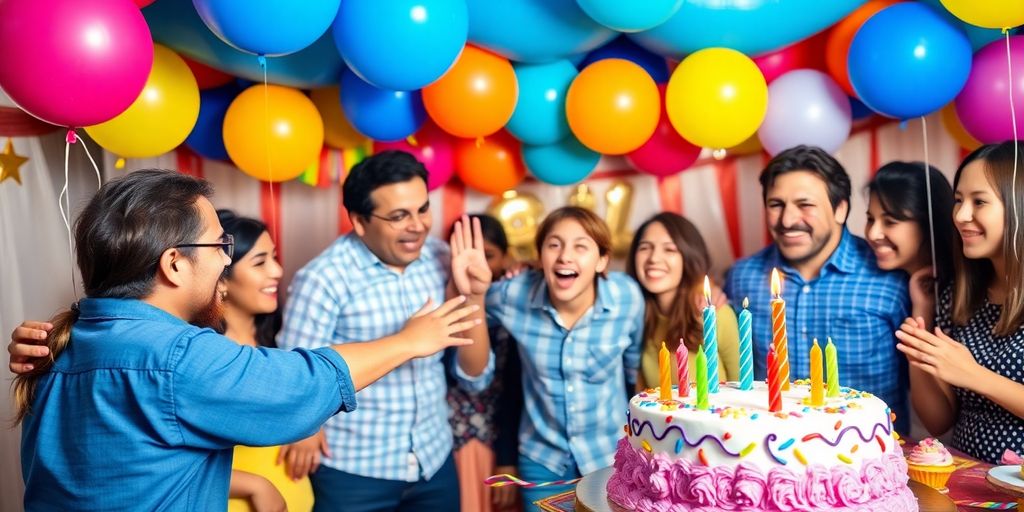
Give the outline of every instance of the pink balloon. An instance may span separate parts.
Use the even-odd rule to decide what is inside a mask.
[[[974,54],[972,67],[967,82],[955,100],[956,113],[966,131],[982,143],[993,143],[1013,139],[1013,126],[1010,107],[1010,95],[1013,95],[1018,138],[1024,138],[1024,36],[1011,36],[1010,41],[1010,53],[1012,57],[1013,89],[1008,82],[1006,42],[1001,39],[990,43]]]
[[[433,122],[427,122],[414,136],[416,143],[415,147],[406,140],[401,140],[393,142],[386,142],[374,141],[373,146],[374,153],[389,150],[400,150],[410,153],[428,169],[428,190],[433,190],[446,184],[454,173],[454,167],[453,144],[451,136],[439,128]]]
[[[142,91],[151,70],[154,50],[149,28],[136,4],[129,0],[8,0],[0,2],[0,45],[6,58],[0,69],[0,87],[20,108],[42,120],[59,126],[78,127],[93,125],[112,119],[128,108]]]
[[[626,159],[635,169],[655,176],[662,177],[673,175],[691,166],[699,156],[701,148],[692,144],[681,137],[671,124],[666,113],[665,100],[666,85],[662,83],[659,87],[661,98],[661,113],[657,127],[653,135],[640,147],[626,155]]]

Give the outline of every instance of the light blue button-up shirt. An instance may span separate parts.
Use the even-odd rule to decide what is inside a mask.
[[[60,354],[50,372],[39,378],[31,412],[22,424],[22,460],[26,510],[223,510],[227,504],[233,446],[238,445],[262,446],[283,444],[312,435],[330,415],[355,408],[354,389],[346,363],[334,349],[288,351],[241,346],[211,330],[199,328],[142,301],[122,299],[84,299],[67,348]]]

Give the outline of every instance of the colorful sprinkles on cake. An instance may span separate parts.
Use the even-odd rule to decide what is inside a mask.
[[[806,466],[808,464],[807,460],[799,448],[794,448],[793,453],[796,459],[802,464]]]

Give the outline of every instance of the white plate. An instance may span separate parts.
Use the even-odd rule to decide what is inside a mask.
[[[1020,469],[1021,465],[1005,465],[991,468],[988,473],[992,478],[1010,486],[1015,486],[1024,489],[1024,478],[1021,477]]]

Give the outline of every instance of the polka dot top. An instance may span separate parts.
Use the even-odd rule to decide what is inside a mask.
[[[1007,449],[1020,453],[1024,447],[1024,419],[1019,418],[985,397],[970,390],[953,387],[960,408],[954,425],[952,446],[978,459],[998,465],[1002,453]],[[993,336],[992,331],[1000,316],[1002,307],[987,301],[978,309],[965,326],[954,326],[951,320],[952,292],[947,288],[940,298],[940,305],[937,323],[947,335],[965,345],[978,363],[990,370],[1019,383],[1024,383],[1024,327],[1008,336]]]

